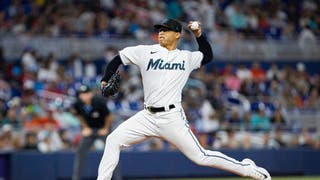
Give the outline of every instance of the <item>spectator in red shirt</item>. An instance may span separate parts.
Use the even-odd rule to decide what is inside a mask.
[[[252,77],[254,82],[264,82],[266,79],[266,74],[265,70],[260,67],[260,63],[259,62],[255,62],[252,64],[251,71]]]

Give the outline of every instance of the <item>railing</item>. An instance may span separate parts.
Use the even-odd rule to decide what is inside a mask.
[[[113,38],[109,39],[87,38],[72,38],[74,37],[66,38],[57,38],[37,37],[19,36],[17,37],[6,37],[0,38],[0,44],[4,49],[5,57],[9,59],[16,59],[20,57],[23,52],[26,48],[34,48],[38,54],[43,55],[47,55],[51,52],[55,53],[57,58],[66,58],[72,54],[77,54],[81,57],[88,59],[103,57],[104,51],[106,47],[111,46],[118,48],[122,48],[126,46],[133,45],[140,43],[136,40],[130,39],[115,39]]]
[[[318,110],[288,110],[287,118],[290,124],[293,124],[295,127],[292,128],[299,128],[316,129],[320,130],[320,111]]]
[[[66,58],[72,53],[76,53],[82,57],[88,59],[102,57],[106,47],[113,46],[120,49],[130,45],[145,44],[152,44],[152,40],[146,40],[142,42],[135,39],[125,39],[110,37],[112,38],[76,38],[72,37],[66,38],[29,37],[28,37],[29,36],[5,36],[0,38],[0,44],[4,49],[6,59],[16,59],[20,57],[24,49],[28,47],[34,47],[40,55],[46,55],[51,52],[54,52],[57,58]],[[212,40],[210,40],[216,58],[220,59],[255,60],[287,60],[285,59],[294,60],[320,60],[320,42],[302,44],[294,40],[283,41],[265,40],[241,40],[237,39],[230,41],[220,39],[219,42]]]
[[[286,41],[278,41],[270,40],[266,41],[262,40],[237,40],[231,43],[227,46],[231,46],[227,49],[225,47],[225,54],[217,54],[218,57],[224,59],[230,59],[259,60],[263,59],[264,60],[305,60],[303,59],[312,60],[320,60],[320,51],[319,53],[320,46],[319,42],[312,44],[304,44],[294,40]]]

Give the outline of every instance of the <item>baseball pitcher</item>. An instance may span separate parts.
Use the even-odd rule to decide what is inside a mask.
[[[211,61],[213,57],[212,48],[202,33],[200,23],[189,22],[187,27],[193,32],[199,47],[198,51],[189,51],[177,49],[177,45],[181,35],[182,27],[181,23],[173,19],[166,19],[161,23],[153,26],[158,30],[158,38],[159,44],[151,45],[141,45],[125,48],[119,52],[107,66],[103,77],[101,81],[101,91],[104,96],[112,95],[116,93],[118,86],[117,68],[122,64],[127,65],[133,64],[139,67],[142,77],[144,96],[144,109],[139,112],[118,126],[107,138],[103,156],[100,163],[98,173],[98,180],[110,180],[114,169],[119,161],[119,156],[121,148],[128,147],[151,137],[158,137],[166,140],[176,146],[181,152],[198,165],[221,169],[246,177],[251,177],[257,180],[272,180],[269,174],[264,168],[256,166],[254,162],[249,159],[238,161],[217,151],[207,150],[201,147],[195,136],[190,129],[183,109],[181,105],[181,100],[182,90],[191,72],[201,66],[206,64]]]

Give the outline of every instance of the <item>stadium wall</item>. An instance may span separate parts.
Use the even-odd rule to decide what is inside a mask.
[[[189,160],[179,152],[172,151],[170,152],[159,151],[157,152],[122,152],[120,160],[120,168],[122,175],[125,179],[136,178],[167,177],[204,177],[227,176],[234,176],[227,172],[205,167],[198,166]],[[0,175],[3,179],[22,180],[20,179],[44,180],[65,180],[71,178],[74,153],[70,151],[44,154],[36,152],[29,152],[19,151],[21,152],[4,153],[0,154]],[[320,175],[320,169],[318,164],[320,161],[320,151],[311,149],[292,149],[266,150],[222,150],[222,152],[236,159],[240,160],[246,157],[254,159],[257,164],[267,168],[273,175]],[[96,179],[97,171],[102,152],[91,152],[88,155],[83,174],[86,179]]]

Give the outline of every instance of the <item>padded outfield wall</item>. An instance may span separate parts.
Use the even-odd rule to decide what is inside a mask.
[[[122,176],[126,179],[135,178],[168,177],[206,177],[229,176],[233,176],[233,174],[223,171],[206,167],[201,167],[196,165],[179,152],[174,151],[170,152],[159,151],[157,152],[122,152],[120,160],[120,168]],[[18,151],[20,152],[4,153],[0,154],[0,177],[6,179],[19,180],[23,179],[26,180],[30,179],[35,180],[65,180],[71,178],[74,153],[70,151],[44,154],[36,152]],[[266,150],[222,150],[222,152],[239,160],[248,157],[253,159],[258,164],[268,169],[272,175],[320,175],[320,150],[306,149],[292,149]],[[83,172],[86,179],[95,179],[97,174],[98,165],[103,152],[91,152],[88,156],[85,169]]]

